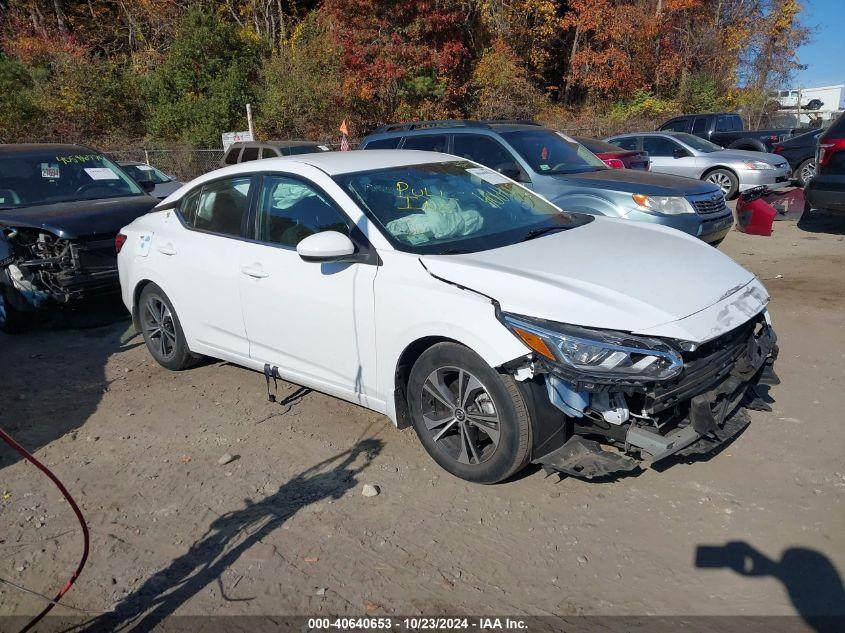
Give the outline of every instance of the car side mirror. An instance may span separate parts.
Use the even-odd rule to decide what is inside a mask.
[[[682,148],[675,148],[673,151],[673,157],[677,159],[687,157],[688,155],[687,151]]]
[[[296,249],[300,257],[307,262],[319,263],[347,261],[355,255],[356,249],[354,244],[349,237],[336,231],[324,231],[312,235],[305,238],[298,243]]]
[[[136,183],[147,193],[151,193],[155,189],[156,183],[150,180],[140,180]]]
[[[526,178],[523,172],[516,163],[506,163],[497,167],[496,171],[507,177],[519,182],[525,182]]]

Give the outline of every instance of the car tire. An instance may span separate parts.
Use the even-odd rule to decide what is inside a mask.
[[[16,334],[20,331],[24,321],[22,313],[14,306],[12,301],[9,296],[10,291],[6,285],[0,283],[0,331],[7,334]]]
[[[458,343],[444,342],[430,347],[417,360],[410,373],[407,390],[412,422],[419,439],[430,456],[445,470],[458,477],[475,483],[490,484],[505,480],[523,468],[530,458],[532,443],[531,419],[528,408],[516,382],[511,376],[499,374],[474,352]]]
[[[733,199],[738,193],[739,184],[737,176],[731,170],[719,168],[708,172],[701,178],[705,181],[719,186],[727,200]]]
[[[148,283],[141,292],[138,305],[138,319],[144,340],[150,353],[159,364],[168,369],[178,371],[191,366],[197,360],[189,348],[177,314],[170,300],[160,287],[153,283]]]
[[[808,158],[801,162],[794,172],[794,179],[799,186],[804,187],[815,174],[815,158]]]

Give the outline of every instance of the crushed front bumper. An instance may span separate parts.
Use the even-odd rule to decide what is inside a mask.
[[[603,425],[585,418],[575,421],[569,439],[557,448],[534,458],[545,470],[588,479],[619,475],[664,462],[668,457],[691,458],[712,453],[744,431],[750,423],[745,408],[771,410],[755,389],[760,385],[779,384],[772,367],[778,352],[775,334],[769,323],[747,324],[724,336],[687,362],[679,379],[670,384],[652,388],[641,395],[642,415],[634,416],[624,425]]]

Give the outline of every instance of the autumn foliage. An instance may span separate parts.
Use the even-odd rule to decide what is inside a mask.
[[[222,131],[244,128],[244,104],[252,102],[261,135],[330,138],[341,119],[348,119],[356,136],[379,123],[406,119],[474,116],[518,118],[592,112],[621,118],[654,113],[760,104],[760,95],[798,68],[794,49],[808,37],[797,0],[297,0],[0,0],[0,140],[63,139],[91,141],[109,136],[215,146]]]

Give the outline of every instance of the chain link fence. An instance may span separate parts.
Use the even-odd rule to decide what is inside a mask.
[[[145,163],[153,166],[179,181],[186,182],[208,172],[218,168],[224,153],[222,149],[174,148],[176,149],[149,149],[113,150],[107,153],[117,161],[132,161]]]

